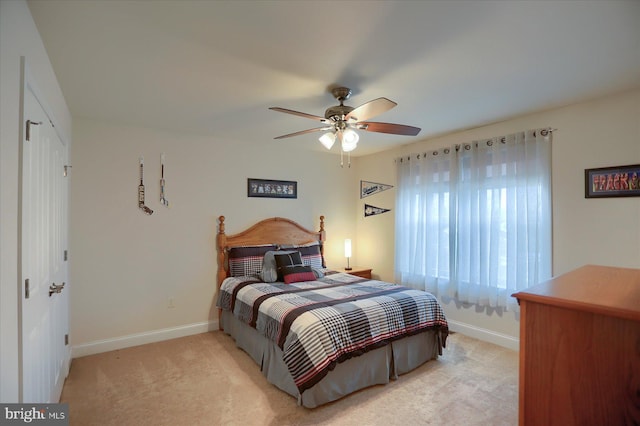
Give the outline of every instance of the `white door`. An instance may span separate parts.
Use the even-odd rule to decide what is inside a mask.
[[[58,403],[64,381],[68,373],[70,358],[70,347],[66,338],[68,334],[68,301],[69,287],[67,257],[68,224],[67,215],[67,179],[65,169],[67,162],[67,147],[61,141],[33,87],[26,77],[23,93],[23,122],[21,196],[21,327],[20,373],[21,377],[21,403]]]

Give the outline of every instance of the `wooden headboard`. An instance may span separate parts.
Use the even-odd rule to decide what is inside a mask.
[[[279,217],[268,218],[257,223],[240,233],[229,235],[225,234],[225,217],[220,215],[216,245],[217,249],[218,262],[217,281],[218,288],[229,275],[227,256],[227,248],[237,246],[269,244],[303,244],[318,241],[322,250],[325,239],[324,220],[324,216],[320,216],[320,231],[311,231],[288,219]]]

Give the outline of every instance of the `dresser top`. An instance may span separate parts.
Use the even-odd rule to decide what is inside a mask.
[[[608,315],[632,320],[640,321],[640,269],[621,268],[604,266],[587,265],[512,295],[520,301],[526,301]]]

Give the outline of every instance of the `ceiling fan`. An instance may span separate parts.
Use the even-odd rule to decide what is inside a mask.
[[[324,117],[314,115],[278,107],[270,107],[271,110],[308,118],[321,122],[324,126],[296,132],[275,137],[276,140],[314,132],[326,132],[318,139],[327,149],[331,149],[336,139],[340,140],[342,152],[349,152],[355,149],[359,140],[359,136],[356,130],[410,136],[415,136],[420,132],[420,128],[411,126],[389,123],[365,121],[396,107],[396,103],[384,97],[378,98],[363,104],[355,108],[344,105],[344,101],[348,99],[352,93],[351,89],[344,87],[337,87],[331,90],[332,95],[339,101],[341,105],[329,107],[325,112]]]

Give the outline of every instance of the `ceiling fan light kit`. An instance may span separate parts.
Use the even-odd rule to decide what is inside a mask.
[[[322,135],[319,139],[319,140],[324,147],[328,150],[330,150],[335,142],[336,137],[335,133],[331,132],[327,132]]]
[[[354,150],[357,146],[358,140],[359,142],[359,137],[358,133],[351,129],[347,129],[342,132],[341,139],[341,147],[344,152],[349,152]]]
[[[274,139],[281,139],[319,131],[326,132],[318,139],[326,149],[331,149],[337,137],[340,142],[342,153],[349,153],[355,149],[359,140],[359,135],[355,130],[410,136],[415,136],[422,130],[416,127],[390,123],[372,122],[367,122],[368,119],[388,111],[397,105],[395,102],[383,97],[372,100],[355,108],[344,105],[344,101],[351,97],[352,91],[347,87],[337,87],[332,90],[332,94],[341,104],[327,108],[323,117],[278,107],[268,108],[272,110],[320,121],[324,126],[279,136]]]

